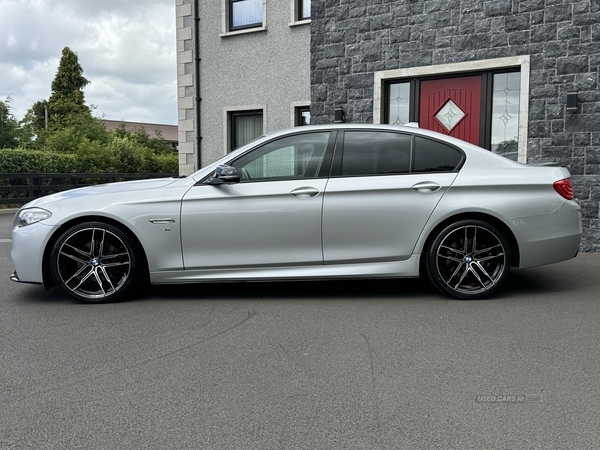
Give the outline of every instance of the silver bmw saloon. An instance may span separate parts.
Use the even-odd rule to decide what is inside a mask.
[[[582,234],[580,209],[575,201],[568,169],[521,164],[465,142],[413,126],[335,124],[301,127],[267,134],[185,178],[159,179],[116,183],[70,190],[34,200],[16,212],[12,234],[13,281],[57,286],[82,303],[113,301],[141,283],[161,284],[224,281],[411,277],[426,276],[442,292],[457,299],[477,299],[490,295],[504,283],[511,267],[522,268],[565,261],[577,255]]]

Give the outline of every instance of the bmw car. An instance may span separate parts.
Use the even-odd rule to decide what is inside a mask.
[[[267,134],[187,177],[114,183],[70,190],[34,200],[16,212],[12,234],[13,281],[58,287],[80,302],[111,302],[145,284],[360,278],[397,278],[426,276],[443,294],[460,299],[480,299],[500,289],[511,268],[524,268],[569,260],[577,255],[582,234],[580,209],[574,199],[569,169],[521,164],[465,142],[413,126],[335,124],[301,127]]]

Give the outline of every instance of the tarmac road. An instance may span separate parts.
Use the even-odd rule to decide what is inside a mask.
[[[127,302],[103,305],[80,305],[66,298],[59,290],[10,282],[10,215],[0,213],[0,448],[95,449],[452,449],[598,449],[600,431],[600,254],[582,254],[566,263],[512,272],[507,285],[489,301],[451,301],[420,280],[283,283],[217,284],[156,288]]]

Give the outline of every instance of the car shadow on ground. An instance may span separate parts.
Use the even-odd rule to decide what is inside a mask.
[[[351,299],[374,298],[421,298],[430,296],[438,292],[424,280],[418,279],[379,279],[353,280],[330,280],[251,282],[236,282],[200,283],[177,285],[168,285],[152,286],[146,294],[142,291],[133,296],[132,300],[143,300],[148,298],[175,299],[187,299],[200,298],[217,300],[222,299],[250,300],[283,299]]]
[[[395,300],[407,299],[464,301],[447,296],[435,289],[426,278],[402,278],[398,279],[329,280],[254,282],[219,282],[167,285],[142,286],[135,288],[132,293],[119,301],[136,302],[159,300],[277,300],[287,299],[354,300],[366,299]],[[577,282],[566,274],[561,275],[560,271],[550,270],[546,267],[511,271],[508,278],[499,291],[482,301],[490,301],[514,298],[515,296],[545,295],[549,293],[568,291],[577,287]],[[57,287],[47,290],[35,285],[21,285],[13,297],[14,301],[33,303],[77,303]]]

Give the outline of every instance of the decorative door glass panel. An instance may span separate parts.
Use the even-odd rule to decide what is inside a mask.
[[[409,122],[410,100],[410,83],[395,83],[389,85],[389,96],[388,123],[396,125],[403,125]]]
[[[448,132],[451,132],[466,115],[459,106],[450,99],[444,105],[435,115],[435,117],[440,123],[440,124],[446,128]]]
[[[520,72],[495,74],[493,80],[492,120],[491,135],[491,150],[496,153],[517,161],[518,151],[519,111],[520,87]]]

